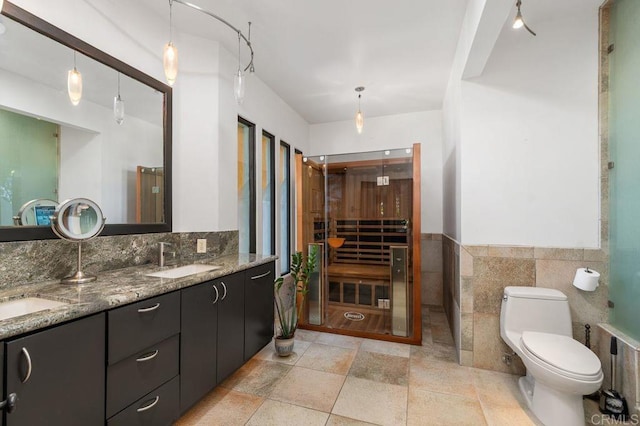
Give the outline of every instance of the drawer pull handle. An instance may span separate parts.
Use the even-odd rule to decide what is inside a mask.
[[[152,402],[145,406],[143,406],[137,409],[137,412],[143,412],[148,410],[154,407],[158,402],[160,398],[158,397],[160,396],[156,396],[154,400]]]
[[[227,295],[227,288],[224,282],[221,281],[221,284],[223,287],[224,292],[222,297],[221,300],[221,301],[225,299]]]
[[[212,304],[216,304],[219,298],[219,291],[215,285],[216,284],[212,285],[212,286],[215,291],[216,295],[215,300],[213,300]]]
[[[30,355],[28,351],[24,346],[21,351],[27,362],[27,369],[26,376],[21,381],[22,383],[26,383],[29,379],[32,373],[32,361]]]
[[[157,356],[159,352],[159,350],[155,350],[155,351],[149,354],[136,359],[137,362],[143,362],[151,360]]]
[[[150,307],[138,309],[138,313],[144,313],[148,312],[153,311],[159,308],[160,304],[161,303],[156,303],[156,304]]]
[[[271,270],[270,270],[266,272],[266,273],[251,277],[251,280],[255,280],[268,276],[271,272]]]

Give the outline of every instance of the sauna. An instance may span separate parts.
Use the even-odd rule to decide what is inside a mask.
[[[415,194],[420,194],[419,159],[420,145],[406,148],[362,153],[318,156],[297,158],[298,190],[298,250],[306,252],[311,245],[317,245],[320,261],[307,298],[305,328],[358,336],[375,337],[394,341],[415,342],[420,341],[420,200]]]

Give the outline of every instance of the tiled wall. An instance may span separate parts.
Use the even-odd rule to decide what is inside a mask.
[[[442,234],[421,234],[421,264],[422,268],[421,285],[421,301],[423,305],[432,305],[443,306],[443,265]]]
[[[161,241],[173,243],[179,259],[187,260],[238,253],[238,231],[220,232],[188,233],[163,233],[99,237],[93,240],[83,243],[83,271],[92,274],[107,270],[112,270],[132,266],[158,262],[157,243]],[[0,288],[20,285],[21,283],[62,278],[75,272],[77,259],[77,244],[61,240],[53,240],[27,241],[0,243]],[[208,254],[196,254],[196,241],[199,237],[207,239]]]

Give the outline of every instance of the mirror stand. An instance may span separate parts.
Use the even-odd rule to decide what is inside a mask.
[[[61,283],[81,284],[90,282],[95,281],[98,277],[91,275],[86,275],[82,270],[82,240],[77,242],[78,247],[77,266],[77,271],[74,275],[61,279]]]
[[[95,238],[102,230],[106,220],[99,206],[94,202],[85,198],[78,198],[63,201],[56,209],[51,219],[51,226],[55,234],[68,241],[76,242],[78,247],[77,262],[77,271],[74,275],[61,279],[61,283],[80,284],[95,281],[97,276],[86,275],[82,270],[82,242]]]

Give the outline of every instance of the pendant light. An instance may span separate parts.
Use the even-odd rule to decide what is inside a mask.
[[[82,94],[82,77],[81,73],[77,70],[76,65],[76,51],[74,51],[74,68],[68,71],[68,78],[67,82],[68,88],[68,95],[72,105],[77,106],[81,100]]]
[[[118,88],[117,95],[114,99],[113,108],[114,117],[117,124],[121,125],[123,123],[125,115],[125,104],[121,97],[120,92],[120,73],[118,73]]]
[[[360,106],[361,96],[361,92],[365,90],[365,87],[361,86],[355,88],[355,90],[358,94],[358,110],[355,117],[355,121],[356,127],[358,134],[361,134],[363,129],[364,123],[364,117],[361,111]]]
[[[234,95],[237,102],[241,104],[244,99],[246,85],[247,71],[252,74],[256,71],[253,63],[254,53],[251,41],[251,22],[247,23],[249,24],[248,38],[243,34],[241,30],[232,25],[228,21],[212,12],[188,1],[182,0],[169,0],[170,10],[170,41],[164,46],[163,61],[164,70],[167,82],[170,86],[174,84],[178,71],[178,54],[177,49],[172,42],[172,6],[174,2],[185,6],[207,15],[222,23],[237,33],[239,46],[238,60],[239,64],[238,69],[234,75]],[[243,40],[250,52],[250,59],[248,64],[243,68],[240,61],[240,47]]]
[[[517,12],[512,26],[514,29],[518,29],[523,27],[530,33],[534,36],[536,36],[536,34],[532,29],[528,27],[524,20],[522,16],[521,9],[521,4],[522,4],[521,0],[517,0],[516,5],[517,8]]]
[[[170,10],[170,35],[169,42],[164,46],[163,61],[163,66],[166,79],[169,86],[173,86],[177,77],[178,69],[178,52],[176,47],[172,42],[172,8],[173,0],[169,0]]]
[[[244,73],[242,69],[241,60],[240,53],[241,55],[241,36],[239,31],[238,34],[238,68],[235,74],[234,79],[234,95],[237,103],[242,104],[244,100],[245,93],[246,79]]]

